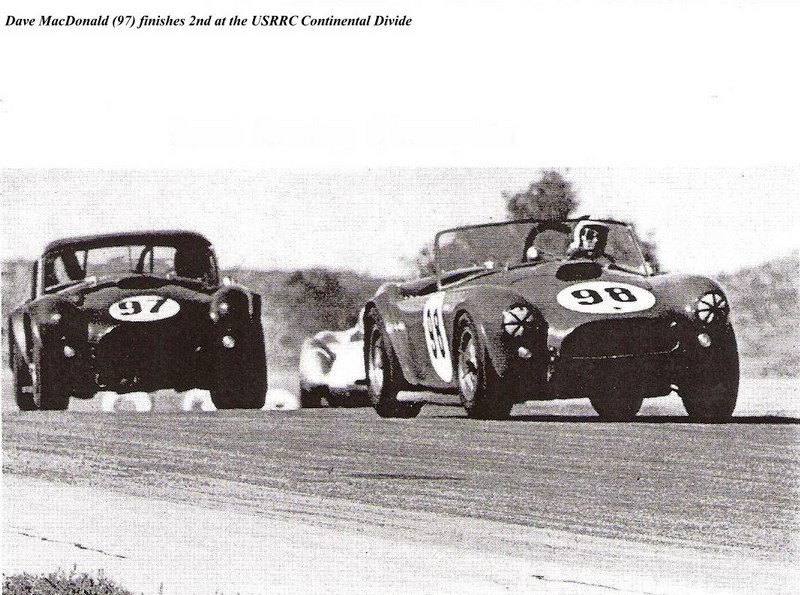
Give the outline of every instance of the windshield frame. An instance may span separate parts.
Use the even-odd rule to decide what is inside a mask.
[[[212,245],[204,242],[188,240],[184,238],[178,238],[171,242],[169,237],[161,237],[154,241],[144,242],[133,238],[123,237],[119,241],[81,242],[59,246],[45,252],[39,260],[39,264],[37,272],[37,295],[43,295],[56,293],[68,287],[84,283],[89,283],[98,280],[98,276],[91,274],[86,275],[86,267],[89,251],[111,248],[144,248],[144,250],[162,247],[178,250],[203,251],[209,256],[208,274],[204,280],[194,278],[174,277],[176,279],[187,279],[210,286],[219,285],[219,268],[216,255]],[[85,275],[82,279],[75,279],[69,282],[49,286],[45,286],[45,270],[49,263],[55,262],[64,252],[71,252],[77,257]],[[137,272],[129,271],[128,276],[153,276],[161,278],[171,278],[164,275],[147,271]],[[124,270],[112,275],[103,276],[102,278],[113,278],[126,276]]]
[[[642,271],[638,271],[622,265],[610,265],[625,271],[644,276],[652,276],[650,268],[635,234],[630,224],[618,220],[603,218],[579,217],[581,218],[557,219],[529,219],[511,220],[455,227],[439,231],[435,236],[433,250],[433,267],[437,282],[437,288],[442,289],[442,277],[455,269],[442,270],[441,265],[441,237],[447,234],[474,229],[483,229],[513,225],[560,224],[572,224],[576,225],[583,221],[588,221],[621,227],[627,230],[633,245],[642,264]],[[492,271],[505,270],[519,266],[534,266],[546,261],[534,262],[521,262],[513,264],[508,263],[500,264],[493,268],[488,267],[484,268],[475,267],[475,277]],[[524,245],[520,251],[524,250]]]

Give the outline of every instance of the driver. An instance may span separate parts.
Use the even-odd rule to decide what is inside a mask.
[[[568,249],[567,254],[570,259],[579,259],[583,258],[595,260],[602,257],[611,260],[605,253],[609,231],[609,227],[603,223],[588,221],[583,221],[575,227],[573,240]]]
[[[182,247],[177,250],[174,257],[174,269],[176,276],[194,279],[204,279],[208,269],[208,258],[206,252],[199,250],[193,250],[186,247]]]

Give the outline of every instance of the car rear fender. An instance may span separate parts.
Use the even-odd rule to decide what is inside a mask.
[[[388,337],[402,371],[404,384],[409,382],[420,381],[416,377],[412,363],[411,347],[409,343],[408,331],[399,310],[391,296],[391,288],[369,302],[365,305],[364,354],[365,370],[368,370],[368,339],[371,327],[367,326],[372,318],[371,314],[376,314],[383,324],[384,336]]]
[[[28,362],[27,347],[29,343],[26,339],[29,334],[25,327],[27,323],[25,319],[25,315],[21,312],[14,312],[9,316],[8,321],[9,336],[8,345],[8,365],[13,368],[15,355],[20,354],[26,362]]]

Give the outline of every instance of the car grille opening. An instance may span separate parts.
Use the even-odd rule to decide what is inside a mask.
[[[678,349],[679,345],[677,326],[671,320],[642,318],[630,318],[589,322],[578,327],[563,340],[560,353],[562,357],[574,359],[605,359],[628,358],[670,353]]]
[[[166,386],[192,375],[197,371],[199,353],[198,348],[202,343],[202,335],[183,325],[159,325],[154,323],[146,324],[123,324],[106,333],[93,348],[94,369],[97,373],[99,385],[113,389],[124,380],[124,385],[133,382],[149,385],[153,384]]]

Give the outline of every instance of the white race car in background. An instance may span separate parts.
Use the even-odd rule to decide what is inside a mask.
[[[299,376],[302,407],[320,407],[323,399],[332,407],[349,406],[366,406],[370,404],[366,391],[366,379],[363,350],[363,328],[360,324],[344,331],[321,331],[313,337],[304,339],[301,350],[299,368]]]

